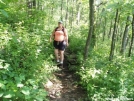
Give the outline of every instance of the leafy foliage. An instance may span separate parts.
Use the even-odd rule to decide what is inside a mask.
[[[55,26],[55,22],[61,18],[61,12],[59,12],[61,9],[61,3],[57,2],[53,2],[53,0],[38,0],[39,2],[38,7],[32,8],[28,8],[25,0],[0,0],[0,64],[0,100],[3,101],[47,101],[47,93],[42,85],[46,83],[48,77],[51,76],[52,71],[54,70],[52,61],[53,57],[53,50],[52,46],[49,42],[49,36],[51,32]],[[83,61],[84,48],[87,36],[88,30],[88,4],[88,0],[74,0],[72,1],[68,1],[68,12],[66,13],[67,2],[63,2],[62,14],[63,20],[66,20],[67,29],[69,33],[69,37],[70,41],[69,49],[70,53],[76,54],[76,62],[78,65],[71,67],[80,77],[80,83],[87,91],[88,99],[95,101],[104,101],[110,98],[118,98],[125,97],[134,99],[134,89],[133,85],[134,79],[133,80],[134,74],[134,57],[126,57],[126,53],[123,57],[119,54],[121,35],[124,25],[127,16],[132,14],[134,1],[132,0],[112,0],[107,3],[107,0],[103,0],[102,4],[98,5],[96,9],[96,19],[95,28],[96,42],[94,48],[89,50],[89,56],[87,61]],[[102,43],[102,39],[104,34],[104,28],[102,25],[105,26],[106,31],[105,32],[108,33],[110,27],[110,23],[114,19],[116,8],[119,8],[119,12],[120,18],[118,24],[117,37],[119,38],[116,43],[116,52],[113,61],[108,61],[109,52],[111,39],[105,37],[105,39]],[[79,24],[77,22],[75,16],[78,14],[77,9],[78,5],[80,5],[81,20]],[[131,30],[130,29],[128,35],[132,35]],[[106,19],[107,26],[102,24],[105,24]],[[72,56],[67,56],[70,58]]]
[[[77,54],[77,61],[80,62],[80,66],[75,67],[75,69],[77,73],[80,77],[81,79],[80,84],[87,90],[88,98],[89,99],[92,101],[96,101],[101,100],[99,101],[104,101],[111,98],[119,99],[124,97],[124,99],[128,98],[129,99],[133,99],[134,94],[133,93],[134,89],[133,88],[133,81],[134,83],[133,75],[134,73],[133,68],[134,62],[131,61],[133,61],[133,57],[131,58],[123,57],[118,55],[112,62],[108,61],[109,49],[110,48],[107,44],[108,40],[104,41],[105,42],[100,42],[101,40],[101,38],[97,46],[91,51],[90,52],[90,56],[87,60],[87,61],[82,62],[82,58],[81,60],[82,55],[81,54]],[[78,43],[82,43],[81,37],[79,40],[80,42]],[[79,53],[81,53],[81,50],[79,50]],[[73,42],[72,44],[74,44]],[[74,47],[76,47],[75,45]]]
[[[46,79],[48,75],[46,70],[45,72],[45,67],[47,71],[48,66],[46,65],[48,65],[47,61],[44,61],[44,57],[48,54],[44,54],[43,49],[44,48],[44,40],[41,39],[40,35],[36,35],[33,33],[28,33],[28,32],[25,28],[20,25],[23,23],[18,23],[16,28],[15,31],[10,31],[10,29],[11,29],[9,25],[5,26],[4,27],[1,23],[1,41],[0,48],[1,46],[0,54],[1,52],[0,58],[1,56],[0,65],[0,75],[1,73],[0,79],[1,77],[0,84],[0,89],[1,87],[0,94],[1,100],[8,99],[24,101],[25,100],[31,101],[37,99],[35,100],[43,101],[45,96],[47,95],[46,91],[45,91],[42,83],[44,82],[45,84],[46,80]],[[45,45],[46,48],[48,46],[46,45]]]

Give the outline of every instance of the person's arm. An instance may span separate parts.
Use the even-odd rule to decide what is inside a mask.
[[[68,34],[66,28],[64,32],[65,34],[65,40],[68,47]]]
[[[51,35],[50,38],[50,42],[52,42],[52,40],[54,37],[55,30],[54,30]]]

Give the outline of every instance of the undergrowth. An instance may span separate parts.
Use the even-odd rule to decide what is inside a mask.
[[[49,68],[52,67],[51,59],[52,49],[49,42],[48,41],[48,36],[50,36],[44,32],[46,31],[42,31],[38,32],[40,30],[36,30],[33,32],[29,32],[26,28],[22,26],[22,22],[18,22],[20,23],[16,23],[16,26],[13,30],[10,25],[6,25],[0,24],[1,29],[0,30],[1,37],[0,38],[0,100],[3,101],[47,101],[46,96],[47,96],[47,92],[45,91],[44,86],[43,84],[46,83],[47,79],[50,75],[52,72],[54,70]]]
[[[74,34],[71,36],[70,49],[77,57],[77,59],[76,61],[80,64],[76,66],[73,66],[73,68],[80,77],[80,82],[79,82],[83,87],[83,88],[87,90],[87,95],[89,100],[94,101],[111,101],[124,100],[122,101],[130,100],[134,100],[134,89],[133,84],[134,80],[133,75],[134,77],[134,69],[133,67],[134,63],[133,61],[134,57],[128,57],[120,56],[120,54],[116,54],[114,57],[113,61],[110,61],[108,60],[110,48],[110,42],[107,40],[103,42],[102,43],[100,38],[99,40],[98,38],[97,43],[94,48],[90,51],[89,52],[89,56],[87,60],[85,61],[83,61],[83,54],[85,42],[84,37],[83,35],[84,31],[82,33],[78,32],[77,35]]]

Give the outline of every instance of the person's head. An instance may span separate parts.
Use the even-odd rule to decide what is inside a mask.
[[[62,21],[58,21],[58,27],[63,27],[63,22]]]

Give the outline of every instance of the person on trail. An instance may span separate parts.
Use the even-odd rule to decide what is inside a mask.
[[[52,35],[50,37],[50,41],[51,43],[53,38],[54,39],[53,43],[54,49],[55,47],[54,51],[57,63],[60,63],[62,65],[63,64],[64,56],[65,47],[68,46],[68,37],[67,30],[64,28],[63,23],[64,22],[60,21],[58,23],[58,27],[56,27],[52,33]],[[59,57],[60,54],[60,59]]]

